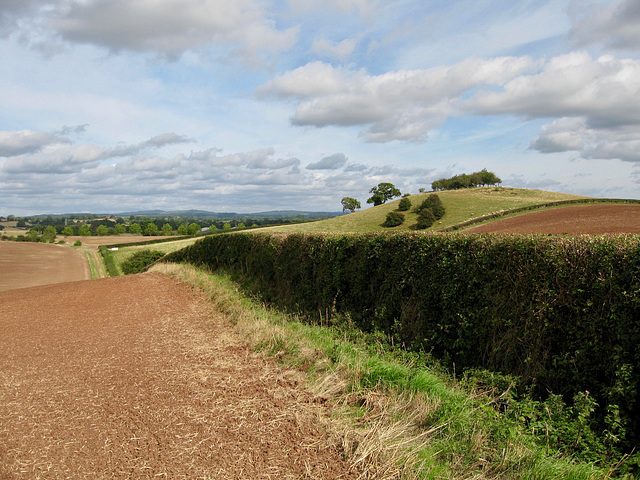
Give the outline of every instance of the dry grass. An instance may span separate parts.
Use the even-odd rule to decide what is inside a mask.
[[[283,320],[274,322],[275,313],[251,309],[238,300],[238,295],[226,288],[221,288],[215,278],[193,267],[173,264],[158,264],[151,269],[202,289],[210,295],[215,306],[231,320],[242,337],[254,348],[268,349],[276,358],[288,356],[288,350],[296,349],[295,363],[304,366],[307,371],[314,371],[313,380],[309,387],[319,401],[333,405],[335,414],[325,427],[331,434],[333,441],[362,473],[360,479],[403,479],[416,478],[415,474],[418,470],[418,454],[429,440],[432,430],[422,431],[419,426],[438,403],[422,395],[392,395],[376,391],[352,391],[354,371],[338,366],[329,367],[329,362],[321,350],[308,347],[308,340],[303,332],[294,330]],[[364,411],[362,416],[354,416],[354,411]]]
[[[329,329],[304,325],[242,295],[235,283],[220,275],[212,275],[190,266],[171,264],[158,264],[151,269],[205,290],[215,309],[226,315],[250,346],[280,360],[291,368],[290,375],[303,378],[317,401],[332,406],[332,419],[322,419],[333,444],[340,449],[361,472],[361,479],[415,479],[419,478],[468,480],[475,479],[594,479],[603,478],[602,472],[587,464],[574,464],[569,460],[547,457],[519,432],[501,433],[497,439],[492,432],[502,427],[496,411],[488,406],[491,400],[480,392],[472,394],[434,370],[417,370],[408,365],[386,360],[382,352],[378,355],[367,350],[366,346],[351,344]],[[391,377],[404,377],[398,385],[383,380],[372,386],[369,378],[378,378],[376,368],[393,370]]]

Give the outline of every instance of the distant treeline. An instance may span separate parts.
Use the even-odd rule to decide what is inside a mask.
[[[432,182],[431,186],[433,191],[448,190],[454,190],[464,188],[469,188],[483,186],[491,186],[500,184],[503,181],[493,173],[483,169],[483,170],[469,174],[462,174],[454,176],[450,178],[443,178]]]
[[[183,218],[131,216],[127,219],[120,217],[109,216],[100,218],[90,214],[82,217],[74,215],[70,216],[22,217],[8,216],[12,221],[16,221],[16,227],[25,229],[25,234],[14,238],[5,238],[21,241],[40,241],[47,227],[52,227],[53,239],[56,235],[73,236],[93,236],[118,235],[127,233],[149,235],[193,235],[200,232],[202,228],[208,229],[210,233],[235,229],[255,228],[265,226],[308,222],[327,217],[301,214],[295,216],[265,217],[237,216],[237,218],[209,218],[181,217]],[[0,231],[4,226],[0,225]]]

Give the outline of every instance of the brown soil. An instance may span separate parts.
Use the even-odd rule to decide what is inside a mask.
[[[298,385],[293,374],[281,371],[269,361],[251,352],[236,336],[226,320],[214,311],[202,292],[167,277],[152,273],[54,285],[0,292],[0,479],[120,478],[229,479],[357,478],[357,474],[341,457],[322,427],[328,414],[327,407]]]
[[[83,246],[94,247],[96,248],[102,245],[115,245],[125,243],[143,242],[160,239],[169,240],[173,237],[163,236],[153,236],[131,235],[119,235],[115,236],[82,236],[56,237],[59,239],[65,240],[67,243],[72,244],[77,240],[81,241]]]
[[[91,275],[86,256],[83,252],[56,245],[25,242],[0,241],[0,291],[26,287],[89,279]]]
[[[624,205],[604,204],[602,205],[587,205],[566,207],[546,210],[524,214],[491,222],[464,230],[465,233],[506,233],[531,234],[640,234],[640,205]]]

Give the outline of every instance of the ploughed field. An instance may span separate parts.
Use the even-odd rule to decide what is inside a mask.
[[[90,279],[91,274],[86,256],[83,252],[56,245],[26,242],[0,241],[0,291],[33,286]]]
[[[278,478],[357,478],[357,471],[345,462],[323,429],[329,408],[298,384],[293,373],[280,370],[276,365],[249,350],[223,316],[214,310],[203,292],[159,274],[144,274],[0,291],[0,479],[109,478],[161,478],[182,479],[205,478],[243,479]]]
[[[525,234],[640,234],[640,205],[605,204],[585,205],[563,207],[516,215],[516,216],[493,221],[463,230],[466,233],[502,233]]]

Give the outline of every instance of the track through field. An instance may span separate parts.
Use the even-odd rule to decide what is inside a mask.
[[[327,407],[299,386],[293,374],[282,370],[244,345],[226,319],[214,310],[202,292],[160,274],[146,274],[43,286],[0,292],[0,479],[124,478],[229,479],[357,478],[357,473],[346,464],[322,427],[328,415]]]

